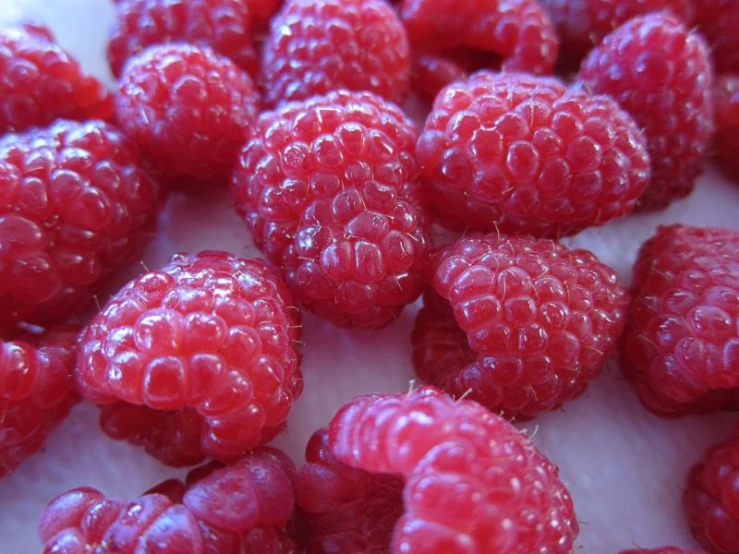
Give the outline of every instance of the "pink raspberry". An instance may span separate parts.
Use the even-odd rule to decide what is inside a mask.
[[[716,134],[714,138],[714,143],[717,160],[726,173],[739,182],[739,74],[735,75],[726,75],[718,78],[714,87],[713,95],[716,111]]]
[[[172,496],[149,492],[129,503],[115,498],[109,498],[95,489],[79,488],[66,492],[51,501],[42,514],[39,523],[39,534],[45,546],[45,553],[83,554],[90,552],[143,552],[149,554],[297,554],[297,549],[285,532],[285,527],[293,511],[295,470],[288,458],[280,451],[270,448],[259,448],[230,466],[209,471],[207,475],[186,487],[180,483],[175,494],[173,483],[168,482],[166,489]]]
[[[690,551],[682,549],[675,547],[661,547],[663,548],[649,549],[642,549],[642,548],[624,551],[619,554],[706,554],[702,551],[690,550]]]
[[[254,18],[254,24],[257,29],[264,29],[268,27],[270,21],[276,13],[280,10],[283,0],[245,0]]]
[[[140,145],[155,167],[163,174],[171,178],[194,179],[206,183],[225,179],[253,125],[259,109],[259,95],[250,77],[230,61],[208,49],[189,45],[166,45],[151,47],[134,58],[126,65],[115,100],[116,117],[123,130]]]
[[[691,31],[675,17],[666,13],[658,13],[634,18],[610,34],[584,60],[579,75],[579,82],[592,93],[612,95],[645,131],[652,164],[652,176],[649,186],[639,201],[638,210],[645,211],[662,209],[675,200],[689,195],[703,169],[704,161],[713,134],[713,108],[711,94],[713,78],[708,45],[698,33]]]
[[[734,0],[696,0],[698,22],[701,33],[707,38],[711,48],[711,53],[717,73],[739,73],[739,36],[736,31],[739,27],[739,4]]]
[[[679,416],[687,413],[739,408],[739,264],[739,233],[723,229],[697,228],[676,225],[659,228],[655,236],[643,245],[634,268],[634,299],[629,315],[624,350],[627,362],[623,367],[647,409],[661,416]]]
[[[0,238],[0,322],[0,329],[12,327],[16,322],[53,323],[67,318],[75,312],[84,309],[100,285],[120,268],[136,259],[149,235],[163,197],[162,190],[140,167],[142,161],[138,147],[110,125],[97,121],[82,123],[60,121],[47,129],[6,136],[0,140]]]
[[[262,65],[262,80],[267,102],[274,105],[282,101],[302,100],[339,89],[371,91],[397,104],[403,100],[409,90],[411,59],[406,31],[394,10],[383,0],[288,0],[282,11],[273,19],[268,39],[264,47]]]
[[[73,387],[72,372],[74,367],[77,333],[77,328],[60,328],[37,337],[25,336],[16,341],[0,341],[0,437],[0,478],[10,473],[18,467],[22,461],[43,448],[47,437],[65,418],[78,399]]]
[[[466,79],[469,72],[455,59],[447,55],[421,52],[415,54],[413,62],[412,85],[414,91],[433,100],[440,91],[449,84]]]
[[[418,142],[418,157],[426,187],[425,199],[443,224],[453,228],[482,230],[516,234],[523,233],[553,237],[575,233],[585,228],[631,213],[647,184],[650,174],[646,143],[637,125],[613,100],[605,96],[591,96],[577,89],[568,89],[557,81],[518,74],[496,74],[481,71],[465,82],[452,84],[438,95]]]
[[[605,364],[615,352],[624,326],[630,295],[618,283],[614,272],[588,251],[570,250],[553,241],[526,237],[501,237],[471,234],[438,252],[430,269],[430,283],[436,294],[428,292],[424,307],[418,315],[412,337],[414,364],[419,377],[457,397],[465,396],[508,418],[529,419],[545,411],[552,410],[580,395],[589,383],[600,374]]]
[[[303,388],[296,343],[300,334],[299,315],[282,280],[261,261],[240,259],[222,252],[204,252],[195,256],[175,255],[164,269],[147,273],[126,285],[89,324],[81,336],[77,375],[78,386],[83,396],[105,407],[102,418],[103,429],[114,437],[142,445],[153,455],[169,465],[192,465],[207,457],[228,461],[271,439],[283,428],[294,401]]]
[[[243,150],[232,181],[237,207],[253,234],[255,242],[274,263],[282,266],[289,286],[302,304],[319,315],[340,325],[365,328],[381,327],[396,318],[405,305],[417,299],[424,285],[422,273],[430,250],[426,217],[419,205],[416,178],[418,169],[415,157],[416,128],[399,109],[371,93],[339,91],[300,103],[288,104],[276,111],[262,114],[250,139]]]
[[[113,113],[111,96],[103,84],[86,72],[72,56],[55,43],[54,38],[48,29],[42,26],[25,25],[17,28],[0,29],[0,135],[11,132],[24,131],[31,127],[41,127],[49,125],[56,119],[86,120],[91,119],[110,119]]]

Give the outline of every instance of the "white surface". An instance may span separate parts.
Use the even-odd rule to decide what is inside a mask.
[[[666,421],[650,416],[639,404],[633,392],[612,368],[580,399],[528,426],[542,450],[558,464],[574,498],[581,527],[578,554],[610,554],[631,546],[695,546],[683,520],[679,493],[687,470],[707,446],[728,435],[734,416],[725,414]],[[132,497],[165,478],[181,474],[163,466],[134,447],[108,440],[97,428],[95,408],[81,405],[50,441],[46,450],[25,463],[16,473],[0,482],[0,553],[29,554],[39,551],[34,523],[48,499],[70,488],[86,485],[99,488],[109,494]],[[392,327],[378,332],[343,332],[311,317],[305,317],[305,391],[291,415],[288,433],[277,441],[300,464],[305,443],[314,430],[324,425],[340,405],[360,392],[406,390],[411,376],[409,335],[416,307],[412,308]],[[626,282],[637,249],[659,223],[672,222],[739,228],[739,188],[709,171],[691,198],[656,216],[637,216],[582,234],[570,242],[590,249],[615,268]],[[173,196],[162,217],[159,236],[143,257],[148,267],[162,266],[172,252],[222,248],[240,255],[256,255],[247,231],[232,210],[227,193],[218,191],[206,197]],[[112,12],[109,0],[0,0],[0,24],[31,19],[48,23],[60,41],[94,73],[108,79],[103,47]]]

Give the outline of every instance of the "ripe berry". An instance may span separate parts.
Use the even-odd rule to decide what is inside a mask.
[[[223,180],[232,167],[240,147],[246,139],[256,118],[259,106],[259,95],[250,77],[230,61],[208,49],[189,45],[152,46],[131,60],[125,68],[115,100],[116,117],[123,130],[140,145],[153,164],[163,175],[173,178],[187,178],[205,182]]]
[[[628,214],[647,185],[650,173],[645,141],[636,123],[607,96],[591,96],[577,89],[567,89],[556,80],[522,75],[479,72],[467,81],[450,85],[437,98],[418,142],[418,157],[426,187],[425,199],[441,222],[449,227],[553,237],[575,233],[585,228]]]
[[[468,71],[456,58],[442,54],[421,52],[416,54],[413,59],[412,86],[414,91],[432,100],[445,87],[453,82],[465,80],[468,76]]]
[[[690,550],[690,551],[675,547],[661,547],[663,548],[647,549],[642,548],[624,551],[619,554],[706,554],[702,551]]]
[[[273,19],[269,36],[263,50],[262,79],[267,102],[274,105],[282,101],[301,100],[340,89],[372,92],[397,103],[403,100],[409,89],[410,77],[410,53],[406,32],[395,11],[383,0],[289,0],[279,14]]]
[[[119,268],[137,258],[148,235],[162,198],[162,189],[140,168],[141,158],[138,147],[110,125],[97,121],[82,123],[60,121],[47,129],[6,136],[0,140],[0,282],[0,329],[10,327],[21,320],[41,323],[57,322],[84,308],[97,288]]]
[[[54,42],[52,34],[43,26],[26,25],[16,28],[0,29],[0,134],[23,131],[31,127],[45,127],[57,119],[85,120],[90,119],[110,119],[113,110],[110,94],[103,84],[87,73],[74,58]]]
[[[687,413],[739,408],[739,233],[721,229],[697,228],[676,225],[659,228],[656,235],[643,245],[634,268],[634,299],[629,315],[625,344],[625,356],[628,362],[623,368],[636,388],[642,401],[649,410],[662,416],[679,416]]]
[[[294,401],[303,388],[296,343],[300,333],[299,315],[282,280],[261,261],[235,258],[226,253],[206,252],[194,256],[176,255],[164,269],[147,273],[125,286],[90,323],[81,336],[77,378],[81,395],[105,407],[102,419],[104,431],[116,438],[143,445],[150,453],[169,465],[192,465],[207,457],[228,461],[269,440],[282,430]]]
[[[615,353],[624,325],[629,300],[627,291],[618,284],[615,273],[588,251],[570,250],[550,240],[472,234],[438,251],[430,271],[430,283],[436,294],[427,293],[425,305],[418,316],[412,336],[414,364],[419,377],[457,397],[464,395],[509,418],[527,419],[557,407],[581,394],[589,382],[599,375],[608,359]]]
[[[78,399],[74,391],[72,376],[75,359],[76,328],[61,328],[36,337],[26,336],[16,341],[0,341],[0,450],[0,478],[14,471],[22,461],[43,448],[47,437],[65,418]]]
[[[739,73],[739,36],[736,31],[739,27],[739,3],[734,0],[702,0],[696,2],[697,16],[700,32],[706,37],[711,48],[711,53],[715,68],[717,73]]]
[[[255,28],[259,30],[267,28],[272,17],[280,10],[283,0],[246,0],[246,4],[253,15],[254,23]]]
[[[395,319],[405,305],[415,300],[423,289],[423,272],[430,249],[426,219],[418,201],[415,153],[416,129],[400,110],[371,93],[340,91],[299,103],[287,104],[276,111],[262,114],[250,139],[243,150],[232,181],[237,208],[251,229],[255,242],[274,263],[282,266],[289,286],[302,305],[339,325],[367,328],[380,327]]]
[[[717,79],[714,89],[713,95],[716,111],[716,134],[714,140],[717,161],[729,176],[739,181],[739,75],[726,75]]]
[[[634,18],[610,34],[584,60],[578,77],[583,86],[594,93],[612,95],[645,131],[652,164],[652,176],[649,186],[639,201],[638,210],[645,211],[665,208],[670,202],[688,195],[693,189],[696,180],[703,170],[704,159],[713,134],[713,110],[711,94],[713,78],[708,46],[699,33],[691,31],[671,14],[659,13]]]

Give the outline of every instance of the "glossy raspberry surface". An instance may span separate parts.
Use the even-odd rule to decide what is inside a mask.
[[[78,399],[73,386],[72,374],[75,363],[75,345],[78,329],[69,327],[48,332],[39,336],[26,336],[19,340],[0,342],[0,415],[0,478],[12,472],[24,460],[42,448],[47,437],[67,415]]]
[[[739,4],[734,0],[701,0],[696,2],[697,12],[697,20],[700,32],[708,39],[715,68],[718,73],[739,73],[739,35],[737,31],[739,27]]]
[[[632,211],[648,183],[650,173],[646,142],[638,126],[613,100],[605,96],[591,96],[579,89],[568,89],[557,80],[518,74],[499,74],[479,72],[466,81],[451,84],[438,95],[418,142],[418,159],[422,169],[425,199],[441,223],[453,228],[555,237],[574,233],[625,215]]]
[[[714,144],[716,159],[724,171],[735,180],[739,181],[739,73],[735,75],[726,75],[718,78],[715,85],[713,95],[716,112],[716,134],[714,138]]]
[[[659,228],[654,236],[642,246],[634,268],[633,303],[629,314],[624,351],[627,364],[621,364],[635,386],[642,401],[649,410],[664,416],[678,416],[686,413],[739,408],[739,265],[739,233],[722,229],[700,228],[676,225]]]
[[[454,57],[436,53],[416,52],[413,59],[412,86],[414,91],[431,100],[445,87],[453,82],[463,80],[468,77],[468,72],[462,63]]]
[[[588,251],[568,249],[550,240],[471,234],[438,251],[430,271],[430,284],[436,293],[427,293],[424,307],[417,317],[412,337],[414,366],[419,377],[457,397],[465,396],[508,418],[527,419],[557,407],[581,394],[589,382],[596,378],[615,351],[624,326],[629,300],[628,292],[618,284],[615,273]]]
[[[579,530],[569,493],[559,479],[557,468],[521,433],[503,419],[491,413],[477,403],[465,400],[457,401],[430,386],[406,394],[361,396],[345,405],[333,419],[329,429],[329,444],[337,460],[372,473],[400,473],[406,482],[403,491],[404,513],[396,525],[390,550],[395,554],[418,551],[427,554],[448,554],[452,552],[477,552],[489,554],[548,552],[554,554],[569,554]]]
[[[416,180],[418,169],[415,157],[416,128],[399,109],[373,94],[341,91],[299,103],[290,103],[275,111],[262,113],[250,140],[243,150],[231,183],[237,209],[249,226],[255,242],[275,264],[282,266],[288,284],[300,302],[318,315],[342,326],[369,328],[380,327],[395,319],[404,306],[417,298],[423,287],[422,273],[429,253],[428,222],[420,206]]]
[[[111,436],[145,446],[150,453],[169,465],[192,465],[207,457],[228,461],[273,438],[283,428],[293,403],[303,388],[296,343],[300,334],[299,315],[282,280],[261,261],[241,259],[219,252],[205,252],[194,256],[176,255],[164,269],[149,272],[131,282],[115,295],[81,334],[77,380],[82,396],[104,406],[102,426]]]
[[[42,26],[26,25],[20,27],[0,29],[0,135],[48,125],[56,119],[86,120],[91,119],[109,119],[113,113],[111,97],[105,86],[86,72],[74,58],[57,44],[49,30]]]
[[[61,121],[46,129],[0,138],[0,236],[4,238],[0,243],[0,329],[9,327],[19,321],[39,323],[56,323],[85,308],[96,289],[120,267],[136,259],[150,234],[153,221],[163,198],[162,188],[141,169],[141,155],[137,146],[111,125],[97,121],[82,123]]]
[[[652,176],[649,187],[639,201],[638,210],[646,211],[662,209],[675,200],[689,195],[703,169],[704,161],[713,133],[713,107],[712,98],[713,74],[708,45],[699,33],[690,30],[675,17],[664,12],[634,18],[610,34],[584,60],[578,78],[583,87],[594,93],[611,95],[645,129],[652,166]]]
[[[228,59],[216,54],[211,49],[179,44],[175,45],[153,46],[132,59],[123,73],[115,99],[116,117],[122,129],[141,146],[153,165],[166,177],[197,180],[210,185],[224,180],[235,162],[239,150],[251,130],[259,109],[259,95],[251,78]]]
[[[395,11],[383,0],[288,0],[280,13],[273,19],[269,36],[263,51],[261,83],[264,87],[267,103],[274,105],[282,101],[301,100],[340,89],[370,91],[397,103],[401,102],[409,90],[411,61],[407,34]]]

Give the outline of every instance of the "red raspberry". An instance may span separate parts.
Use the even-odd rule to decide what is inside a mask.
[[[413,63],[412,84],[414,91],[433,100],[440,91],[449,84],[468,78],[468,72],[458,60],[446,55],[430,53],[418,53],[414,58]]]
[[[701,33],[706,36],[711,47],[711,53],[717,73],[739,73],[739,36],[736,31],[739,27],[739,3],[734,0],[700,0],[696,2],[698,8],[697,13],[698,22]]]
[[[569,554],[579,529],[569,493],[558,477],[558,470],[525,436],[504,420],[474,402],[456,401],[430,386],[407,394],[359,397],[342,408],[329,427],[329,446],[338,460],[352,467],[374,473],[400,474],[406,482],[403,491],[403,515],[396,524],[390,553],[422,552],[426,554],[448,554],[452,552],[478,552],[488,554],[527,554],[538,552]]]
[[[204,182],[223,179],[231,169],[240,148],[246,139],[258,113],[259,97],[252,80],[229,60],[214,53],[210,49],[187,45],[152,46],[126,64],[115,100],[116,116],[123,130],[136,141],[149,156],[157,169],[167,176],[193,179]]]
[[[470,235],[438,252],[431,269],[430,284],[438,295],[427,295],[425,306],[417,318],[412,338],[414,364],[419,377],[458,397],[464,395],[509,418],[527,419],[557,407],[581,394],[589,382],[599,375],[608,359],[614,354],[624,326],[630,295],[618,283],[614,272],[588,251],[568,249],[553,241],[526,237],[498,237],[490,235]]]
[[[300,334],[299,315],[282,280],[261,261],[235,258],[223,252],[204,252],[195,256],[175,255],[163,270],[149,272],[126,285],[90,323],[81,336],[77,378],[80,391],[88,399],[107,406],[103,416],[104,429],[115,437],[145,445],[150,453],[169,465],[192,465],[207,456],[226,461],[236,458],[249,449],[272,438],[283,428],[292,404],[303,388],[296,343]]]
[[[658,228],[657,234],[643,245],[634,268],[634,299],[629,315],[625,344],[625,355],[629,363],[623,368],[634,384],[642,401],[650,411],[663,416],[679,416],[687,413],[739,408],[739,249],[739,233],[722,229],[694,228],[676,225]]]
[[[51,501],[40,518],[39,533],[47,553],[83,554],[90,552],[143,552],[149,554],[297,554],[297,549],[285,533],[284,528],[293,511],[295,470],[288,458],[281,451],[261,447],[230,466],[215,470],[186,489],[182,484],[172,498],[152,491],[127,504],[121,500],[107,497],[95,489],[81,488],[68,491]],[[172,494],[172,482],[167,489]]]
[[[739,75],[727,75],[717,79],[713,95],[716,111],[716,126],[717,130],[714,142],[717,160],[727,174],[739,182]]]
[[[661,547],[663,548],[649,549],[644,549],[642,548],[623,551],[619,554],[706,554],[701,551],[691,550],[690,551],[682,549],[675,547]]]
[[[36,130],[19,135],[8,135],[0,141],[0,236],[5,240],[0,240],[0,329],[24,320],[40,323],[56,322],[85,307],[98,286],[119,268],[137,258],[148,235],[163,195],[160,187],[139,167],[141,156],[136,146],[110,125],[100,122],[79,123],[62,121],[45,130]]]
[[[7,342],[0,340],[0,436],[0,478],[10,473],[25,459],[41,449],[47,437],[65,418],[78,399],[74,391],[72,379],[75,357],[75,345],[78,330],[73,328],[62,328],[37,337],[29,336],[20,341]]]
[[[702,460],[692,468],[688,475],[686,487],[683,493],[683,506],[687,516],[689,525],[693,534],[702,547],[712,554],[728,554],[739,552],[739,442],[736,436],[730,440],[712,447],[704,455]]]
[[[279,10],[284,0],[245,0],[254,18],[254,26],[259,29],[267,28],[271,19]]]
[[[288,284],[302,304],[319,315],[341,325],[366,328],[383,326],[396,318],[404,306],[417,298],[423,287],[423,272],[430,249],[426,218],[419,205],[416,178],[418,172],[415,156],[416,128],[399,110],[373,94],[340,91],[300,103],[288,104],[276,111],[262,114],[251,139],[244,148],[232,182],[238,210],[249,225],[256,243],[275,263],[283,266]]]
[[[590,96],[579,89],[568,89],[556,80],[523,75],[479,72],[467,81],[450,85],[437,98],[418,142],[418,156],[426,186],[425,198],[442,223],[453,228],[466,228],[515,234],[530,233],[539,236],[562,236],[626,215],[631,211],[647,185],[650,173],[645,141],[637,125],[613,100],[605,96]]]
[[[47,125],[60,118],[85,120],[90,119],[110,119],[112,115],[112,102],[110,94],[103,84],[87,73],[73,57],[56,44],[49,30],[42,26],[26,25],[19,28],[0,29],[0,135],[11,132],[24,131],[31,127]]]
[[[272,21],[271,31],[263,50],[262,79],[267,102],[274,105],[281,101],[301,100],[340,89],[371,91],[394,102],[401,102],[407,94],[410,84],[410,53],[406,31],[394,10],[383,0],[289,0],[283,9]]]
[[[558,39],[548,16],[536,0],[404,0],[401,10],[401,16],[407,28],[410,42],[426,50],[438,52],[460,48],[469,48],[488,53],[492,63],[497,57],[502,58],[501,66],[504,71],[518,71],[539,74],[549,74],[553,71],[558,49]]]
[[[634,18],[610,34],[585,58],[578,79],[589,90],[598,94],[607,94],[615,98],[645,131],[652,163],[652,178],[646,191],[639,201],[638,210],[645,211],[662,209],[674,200],[689,195],[703,169],[704,159],[713,134],[713,109],[711,95],[713,76],[707,43],[699,34],[688,29],[676,18],[668,14],[658,13]]]

